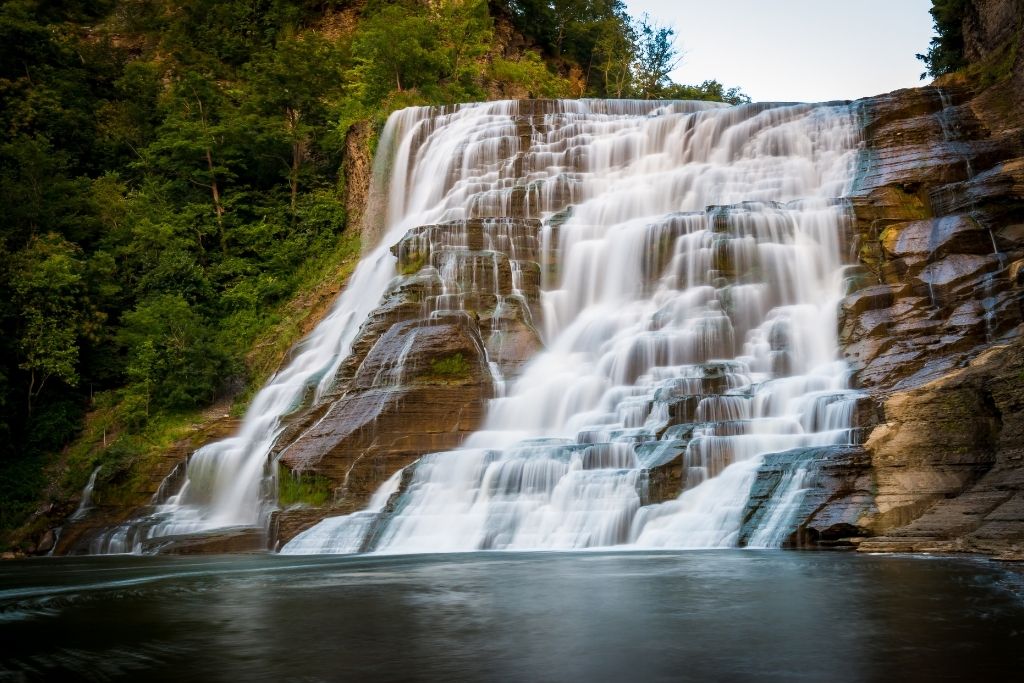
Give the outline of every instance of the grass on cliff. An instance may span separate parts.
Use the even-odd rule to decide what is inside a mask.
[[[429,381],[448,381],[466,379],[471,377],[473,368],[470,362],[460,352],[432,360],[428,369],[418,375],[418,379]]]
[[[361,241],[358,234],[342,233],[333,251],[309,258],[296,275],[298,294],[268,317],[267,324],[249,345],[251,349],[245,359],[249,379],[246,389],[232,407],[232,414],[241,415],[257,391],[283,363],[289,349],[309,332],[326,312],[357,266],[361,255]]]
[[[321,507],[327,504],[331,499],[333,486],[330,480],[325,477],[314,474],[294,474],[283,466],[279,466],[278,473],[278,503],[280,507],[285,508],[295,505],[305,505],[313,507]]]

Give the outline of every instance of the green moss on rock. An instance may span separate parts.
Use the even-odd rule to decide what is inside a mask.
[[[333,486],[330,480],[325,477],[314,474],[295,474],[284,467],[280,467],[278,478],[278,503],[280,507],[285,508],[297,505],[304,505],[314,507],[321,507],[327,504],[331,498]]]

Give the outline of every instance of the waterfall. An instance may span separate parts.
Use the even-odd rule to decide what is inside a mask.
[[[463,187],[442,195],[436,178],[443,178],[452,157],[466,145],[492,157],[510,129],[516,129],[512,117],[516,102],[496,102],[485,106],[465,105],[446,117],[445,136],[430,135],[434,120],[426,108],[411,108],[391,114],[380,137],[370,196],[383,196],[384,220],[370,216],[385,227],[370,226],[380,233],[379,242],[367,249],[345,288],[326,317],[293,351],[290,362],[255,395],[236,434],[198,449],[189,459],[184,481],[177,493],[164,499],[154,499],[152,513],[109,530],[91,542],[92,554],[138,552],[144,540],[238,526],[265,526],[274,504],[267,492],[272,490],[270,452],[283,427],[282,418],[309,402],[317,402],[327,392],[362,323],[379,302],[395,274],[395,258],[389,249],[409,228],[461,215],[473,197],[472,187]]]
[[[83,519],[93,507],[92,496],[98,474],[103,466],[98,466],[93,469],[87,482],[82,492],[80,504],[70,518],[71,521],[77,521]]]
[[[836,308],[842,294],[846,205],[841,199],[851,188],[859,138],[853,115],[846,104],[755,104],[727,107],[701,103],[614,101],[510,102],[404,110],[390,120],[399,150],[390,188],[387,235],[378,251],[359,267],[378,272],[376,301],[394,270],[384,250],[410,227],[469,218],[523,215],[540,220],[544,256],[539,322],[546,348],[489,405],[485,425],[458,450],[422,456],[390,513],[374,510],[325,521],[289,542],[283,552],[429,552],[465,550],[606,547],[718,547],[736,544],[748,492],[764,455],[797,447],[850,443],[854,392],[847,387],[848,368],[837,359]],[[780,493],[756,541],[775,546],[802,492],[803,473],[795,473]],[[648,481],[675,458],[682,476],[671,500],[647,500]],[[349,296],[356,279],[332,314],[365,317],[367,288]],[[321,379],[327,383],[352,337],[339,335]],[[259,497],[249,493],[212,499],[232,514]]]

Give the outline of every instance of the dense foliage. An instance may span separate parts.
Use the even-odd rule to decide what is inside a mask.
[[[933,0],[933,5],[930,11],[933,21],[933,26],[937,35],[932,38],[927,53],[915,55],[926,65],[926,71],[921,74],[921,78],[936,77],[955,71],[967,65],[964,53],[963,22],[965,14],[969,6],[969,0]]]
[[[356,120],[380,122],[390,110],[411,104],[456,102],[502,96],[664,96],[743,101],[743,94],[712,81],[693,87],[672,85],[667,76],[678,58],[671,29],[630,18],[619,0],[487,1],[481,0],[97,0],[6,0],[0,7],[0,196],[0,320],[0,529],[19,523],[39,496],[45,459],[76,437],[88,412],[104,409],[102,447],[130,457],[130,435],[245,391],[265,379],[244,361],[255,340],[275,324],[281,307],[306,285],[305,275],[353,245],[347,238],[339,172],[347,128]],[[82,486],[87,467],[66,474],[65,486]],[[527,41],[513,46],[500,25],[512,25]]]

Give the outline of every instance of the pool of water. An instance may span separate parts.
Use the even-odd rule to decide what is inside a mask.
[[[778,551],[692,551],[648,553],[488,553],[418,556],[292,557],[272,556],[63,558],[0,562],[0,680],[51,679],[390,681],[439,680],[536,681],[851,681],[1018,680],[1024,664],[1024,584],[1020,573],[984,560]]]

